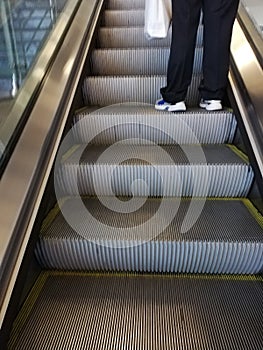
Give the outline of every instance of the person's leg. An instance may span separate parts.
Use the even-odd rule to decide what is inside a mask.
[[[207,100],[222,100],[224,96],[228,78],[230,51],[230,45],[233,25],[238,8],[239,0],[203,0],[204,30],[204,46],[203,69],[203,80],[200,86],[200,91],[202,99]]]
[[[192,76],[193,64],[196,41],[197,30],[200,18],[200,12],[202,0],[172,0],[173,15],[172,22],[172,38],[169,61],[168,60],[167,83],[166,87],[161,88],[161,94],[164,100],[169,103],[174,104],[185,99],[188,87],[190,84]]]

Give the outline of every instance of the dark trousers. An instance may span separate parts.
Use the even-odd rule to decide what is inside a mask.
[[[203,78],[199,89],[202,98],[207,99],[223,99],[227,84],[229,65],[229,55],[233,24],[236,16],[239,0],[171,0],[173,9],[172,30],[172,39],[167,74],[167,86],[161,89],[161,94],[164,100],[170,103],[174,103],[185,100],[188,88],[191,82],[196,41],[197,31],[200,20],[201,9],[203,13],[204,35],[203,41],[204,47],[202,71],[203,69]]]

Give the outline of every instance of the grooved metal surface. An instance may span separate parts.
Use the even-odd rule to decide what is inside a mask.
[[[152,47],[160,47],[158,48],[166,47],[170,47],[171,39],[171,27],[169,30],[167,37],[163,39],[153,39],[151,40],[147,39],[144,33],[144,27],[100,27],[98,34],[98,47],[103,48],[119,48]],[[198,47],[202,46],[203,40],[203,26],[200,24],[198,28],[196,46]]]
[[[88,109],[84,111],[77,113],[74,118],[74,122],[75,126],[73,130],[76,144],[89,142],[102,145],[129,139],[130,144],[136,142],[140,144],[144,144],[149,141],[153,142],[160,145],[169,144],[211,144],[232,143],[235,134],[237,123],[235,117],[231,111],[219,111],[211,113],[198,109],[189,110],[187,113],[179,113],[172,114],[168,112],[160,112],[155,110],[152,105],[146,104],[141,104],[127,105],[124,103],[97,109],[92,111]],[[166,130],[169,130],[171,137],[167,134]],[[98,128],[104,131],[98,133]]]
[[[118,103],[145,103],[154,104],[156,100],[160,97],[160,87],[165,86],[166,82],[166,75],[156,76],[139,76],[133,75],[131,76],[94,76],[86,77],[83,86],[83,90],[84,100],[86,105],[109,106]],[[199,95],[198,87],[201,80],[201,75],[194,75],[187,93],[186,100],[186,104],[190,106],[197,106],[200,100]]]
[[[115,144],[111,146],[95,145],[88,146],[84,145],[78,147],[63,163],[56,173],[56,184],[64,195],[101,195],[108,196],[112,194],[119,196],[148,196],[155,197],[161,196],[170,197],[174,196],[227,197],[243,197],[247,195],[254,177],[252,167],[225,145],[207,145],[201,146],[193,145],[167,145],[162,146]],[[138,180],[145,184],[133,186]]]
[[[133,9],[135,8],[127,9],[106,9],[104,12],[102,20],[102,26],[115,27],[123,27],[134,26],[138,27],[139,26],[143,27],[144,25],[145,18],[144,13],[144,6],[141,7],[143,8],[139,8]],[[202,25],[202,14],[201,12],[200,21],[200,25]]]
[[[129,10],[105,10],[103,15],[102,22],[102,26],[114,27],[121,26],[125,27],[130,26],[144,26],[144,20],[145,16],[144,13],[144,9],[133,9]]]
[[[91,66],[93,75],[165,75],[167,70],[167,64],[168,62],[170,49],[166,48],[160,50],[160,48],[139,48],[135,49],[101,49],[93,50],[91,57]],[[193,74],[201,74],[203,50],[200,48],[195,50],[195,57],[193,69]]]
[[[34,293],[40,296],[34,303],[34,295],[28,301],[17,322],[9,344],[9,350],[44,350],[48,349],[65,350],[90,349],[103,350],[107,349],[154,350],[172,349],[219,350],[259,350],[263,348],[263,310],[262,306],[263,292],[263,285],[261,277],[217,278],[176,276],[104,275],[61,275],[54,273],[47,277],[41,289],[36,285]],[[29,319],[23,313],[27,305],[29,312]]]
[[[111,190],[118,195],[146,196],[145,188],[139,186],[131,191],[131,184],[137,180],[147,181],[151,196],[196,196],[192,199],[168,198],[145,198],[145,203],[136,211],[120,213],[115,208],[116,197],[103,197],[110,207],[106,207],[96,198],[70,198],[64,201],[62,209],[67,207],[68,213],[74,213],[74,220],[84,229],[81,233],[73,228],[57,208],[45,222],[35,251],[37,259],[44,268],[71,270],[126,271],[165,273],[195,273],[197,276],[163,275],[118,275],[43,273],[15,321],[8,349],[30,350],[125,349],[160,350],[164,349],[237,350],[261,350],[263,346],[263,282],[261,277],[241,276],[208,277],[199,274],[255,274],[263,272],[263,219],[247,200],[226,199],[202,201],[198,196],[245,196],[249,190],[253,177],[252,167],[223,145],[203,146],[206,163],[198,162],[195,154],[197,147],[186,145],[187,153],[196,161],[188,162],[186,154],[176,144],[163,147],[172,159],[170,164],[150,146],[123,145],[108,154],[107,161],[95,163],[98,157],[107,147],[91,145],[81,158],[81,164],[76,163],[79,150],[67,158],[56,178],[65,194],[95,194],[92,181],[95,172],[100,194],[104,196]],[[165,84],[165,63],[171,38],[171,30],[167,39],[146,41],[142,26],[131,28],[100,28],[98,44],[102,48],[122,48],[122,50],[94,50],[93,55],[93,76],[85,79],[83,90],[86,104],[104,106],[124,102],[137,102],[154,103],[159,96],[159,88]],[[194,115],[184,113],[172,117],[177,121],[166,119],[176,129],[180,117],[185,117],[198,135],[209,142],[226,142],[233,139],[236,124],[232,115],[224,111],[217,114],[209,128],[208,114]],[[130,125],[134,115],[120,111],[114,118],[127,120],[126,128],[115,126],[98,137],[104,144],[123,138],[123,134],[148,137],[170,143],[160,130],[156,134],[141,122]],[[142,12],[134,10],[144,8],[144,0],[108,0],[105,7],[112,9],[133,10],[122,18],[118,25],[138,25],[142,19]],[[201,75],[194,75],[186,101],[189,106],[195,106],[199,103],[198,87]],[[91,129],[87,117],[87,128],[74,133],[84,141]],[[175,214],[171,222],[159,233],[158,228],[175,209]],[[178,132],[184,143],[192,139],[182,126]],[[201,50],[196,50],[196,68],[201,66]],[[101,115],[97,122],[107,124],[108,113]],[[202,44],[202,26],[199,27],[197,46]],[[114,20],[105,16],[104,24],[109,25],[116,20],[117,11]],[[151,167],[143,160],[146,154],[155,166]],[[144,225],[158,212],[152,226]],[[161,124],[164,113],[159,113],[156,124]],[[185,217],[192,225],[184,231]],[[161,65],[157,67],[152,55],[153,51]],[[127,159],[115,168],[120,156]],[[224,119],[225,125],[218,125],[219,115]],[[126,204],[132,198],[117,198]],[[201,205],[205,205],[196,219],[195,215]],[[86,208],[85,212],[80,211],[78,201]],[[166,210],[158,213],[162,201]],[[132,61],[136,62],[140,70],[135,71]],[[212,182],[207,193],[207,179]],[[140,16],[131,21],[131,14]],[[144,118],[155,118],[153,113]],[[114,170],[113,179],[108,175]],[[138,50],[124,50],[132,47]],[[170,169],[176,163],[176,169]]]
[[[125,165],[143,165],[148,164],[143,159],[147,159],[153,166],[189,164],[223,164],[248,164],[238,154],[233,151],[235,149],[223,144],[217,145],[165,145],[161,146],[153,145],[141,145],[120,143],[116,145],[101,145],[81,146],[65,160],[64,164],[74,164],[77,166],[80,164],[112,164],[121,165],[120,159],[125,159]],[[107,157],[100,158],[102,154],[107,151]],[[170,156],[164,159],[162,150],[163,152]],[[202,158],[199,152],[202,152]],[[80,160],[79,164],[76,160]]]
[[[59,211],[56,216],[50,218],[49,224],[43,228],[36,250],[36,254],[40,264],[46,268],[72,270],[107,270],[149,272],[219,273],[240,273],[247,274],[260,272],[263,268],[263,218],[257,213],[257,218],[253,216],[249,205],[246,201],[238,200],[207,200],[204,204],[199,199],[194,200],[195,210],[200,206],[204,205],[199,217],[194,221],[187,231],[183,231],[184,220],[189,213],[191,199],[148,199],[142,207],[129,213],[121,213],[116,211],[111,197],[106,199],[112,208],[108,209],[97,199],[87,198],[82,200],[86,207],[86,211],[76,210],[79,204],[77,199],[70,198],[63,205],[67,212],[74,213],[74,221],[81,224],[77,233]],[[159,213],[159,223],[165,222],[167,212],[174,212],[174,217],[169,225],[158,232],[160,228],[150,222],[162,203],[165,207],[165,213]],[[191,212],[189,220],[193,219],[196,212]],[[94,219],[92,222],[89,215]]]
[[[131,0],[127,1],[119,0],[108,0],[106,3],[106,8],[111,9],[120,9],[124,10],[137,9],[144,9],[145,7],[145,0]]]

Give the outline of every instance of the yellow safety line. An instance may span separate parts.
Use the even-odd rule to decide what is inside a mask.
[[[39,296],[47,280],[50,275],[49,271],[45,271],[47,272],[42,272],[35,283],[28,295],[20,311],[13,324],[13,326],[10,339],[11,339],[10,343],[8,344],[8,348],[11,348],[10,349],[15,345],[17,340],[20,335],[20,331],[26,322]]]
[[[49,212],[43,221],[41,228],[41,233],[45,231],[45,230],[49,228],[52,223],[59,214],[61,211],[60,212],[60,208],[68,199],[68,197],[66,197],[59,200],[60,203],[56,203],[55,205]]]
[[[50,275],[55,276],[68,276],[91,277],[103,278],[108,277],[122,277],[122,278],[126,277],[135,278],[140,277],[147,278],[151,278],[155,277],[167,279],[168,278],[178,279],[182,278],[187,279],[193,279],[220,280],[224,280],[245,281],[263,281],[263,276],[255,275],[243,275],[225,274],[227,275],[221,274],[193,274],[189,273],[189,274],[185,273],[179,274],[181,273],[152,273],[126,272],[117,272],[107,271],[103,272],[95,271],[94,272],[90,271],[84,272],[86,271],[49,271]]]
[[[230,149],[244,161],[247,163],[249,163],[249,159],[247,155],[242,151],[234,145],[233,144],[229,144],[227,145],[229,149]]]
[[[250,213],[258,223],[263,230],[263,217],[262,215],[253,204],[249,199],[245,198],[243,200],[244,205],[246,206]]]
[[[72,146],[62,157],[62,163],[66,161],[73,153],[75,153],[80,146],[80,145],[77,144],[77,145]]]
[[[238,201],[243,202],[243,203],[247,208],[253,217],[259,224],[263,229],[263,217],[261,214],[252,203],[248,198],[242,197],[243,198],[235,197],[206,197],[208,198],[202,197],[195,197],[194,200],[196,201],[200,200],[201,201]],[[50,211],[44,220],[42,225],[41,232],[43,232],[47,229],[49,228],[53,221],[54,221],[61,211],[60,212],[60,207],[64,205],[64,203],[73,197],[64,197],[64,198],[60,200],[60,204],[56,203],[56,204]],[[189,200],[187,199],[191,197],[178,197],[178,199],[183,201],[185,200]],[[82,196],[82,199],[95,198],[97,197],[89,196]],[[160,199],[154,197],[149,199],[152,201],[157,201]],[[177,198],[175,197],[172,198],[168,197],[164,199],[173,200]]]
[[[62,271],[43,271],[40,275],[25,301],[17,317],[14,322],[11,334],[11,340],[9,344],[9,349],[11,349],[16,343],[21,331],[32,311],[35,304],[41,293],[48,278],[52,276],[75,276],[86,277],[107,278],[116,277],[123,278],[127,277],[132,278],[136,278],[140,277],[152,279],[152,278],[171,279],[181,279],[208,280],[213,280],[255,282],[263,282],[263,277],[258,275],[221,275],[197,274],[161,273],[163,274],[153,273],[121,272],[90,272]]]

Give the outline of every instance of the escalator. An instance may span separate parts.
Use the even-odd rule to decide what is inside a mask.
[[[255,172],[240,138],[240,132],[236,117],[231,108],[211,113],[196,107],[199,101],[198,88],[201,77],[202,45],[202,21],[198,31],[193,78],[186,101],[189,111],[175,114],[154,111],[153,105],[165,80],[171,32],[164,40],[147,40],[143,34],[144,0],[108,0],[105,6],[89,60],[89,72],[81,84],[85,106],[74,111],[72,126],[65,134],[54,165],[54,190],[56,202],[46,215],[34,248],[34,256],[41,271],[14,321],[8,343],[8,349],[237,349],[263,349],[263,217],[251,198],[251,193],[255,191]]]

